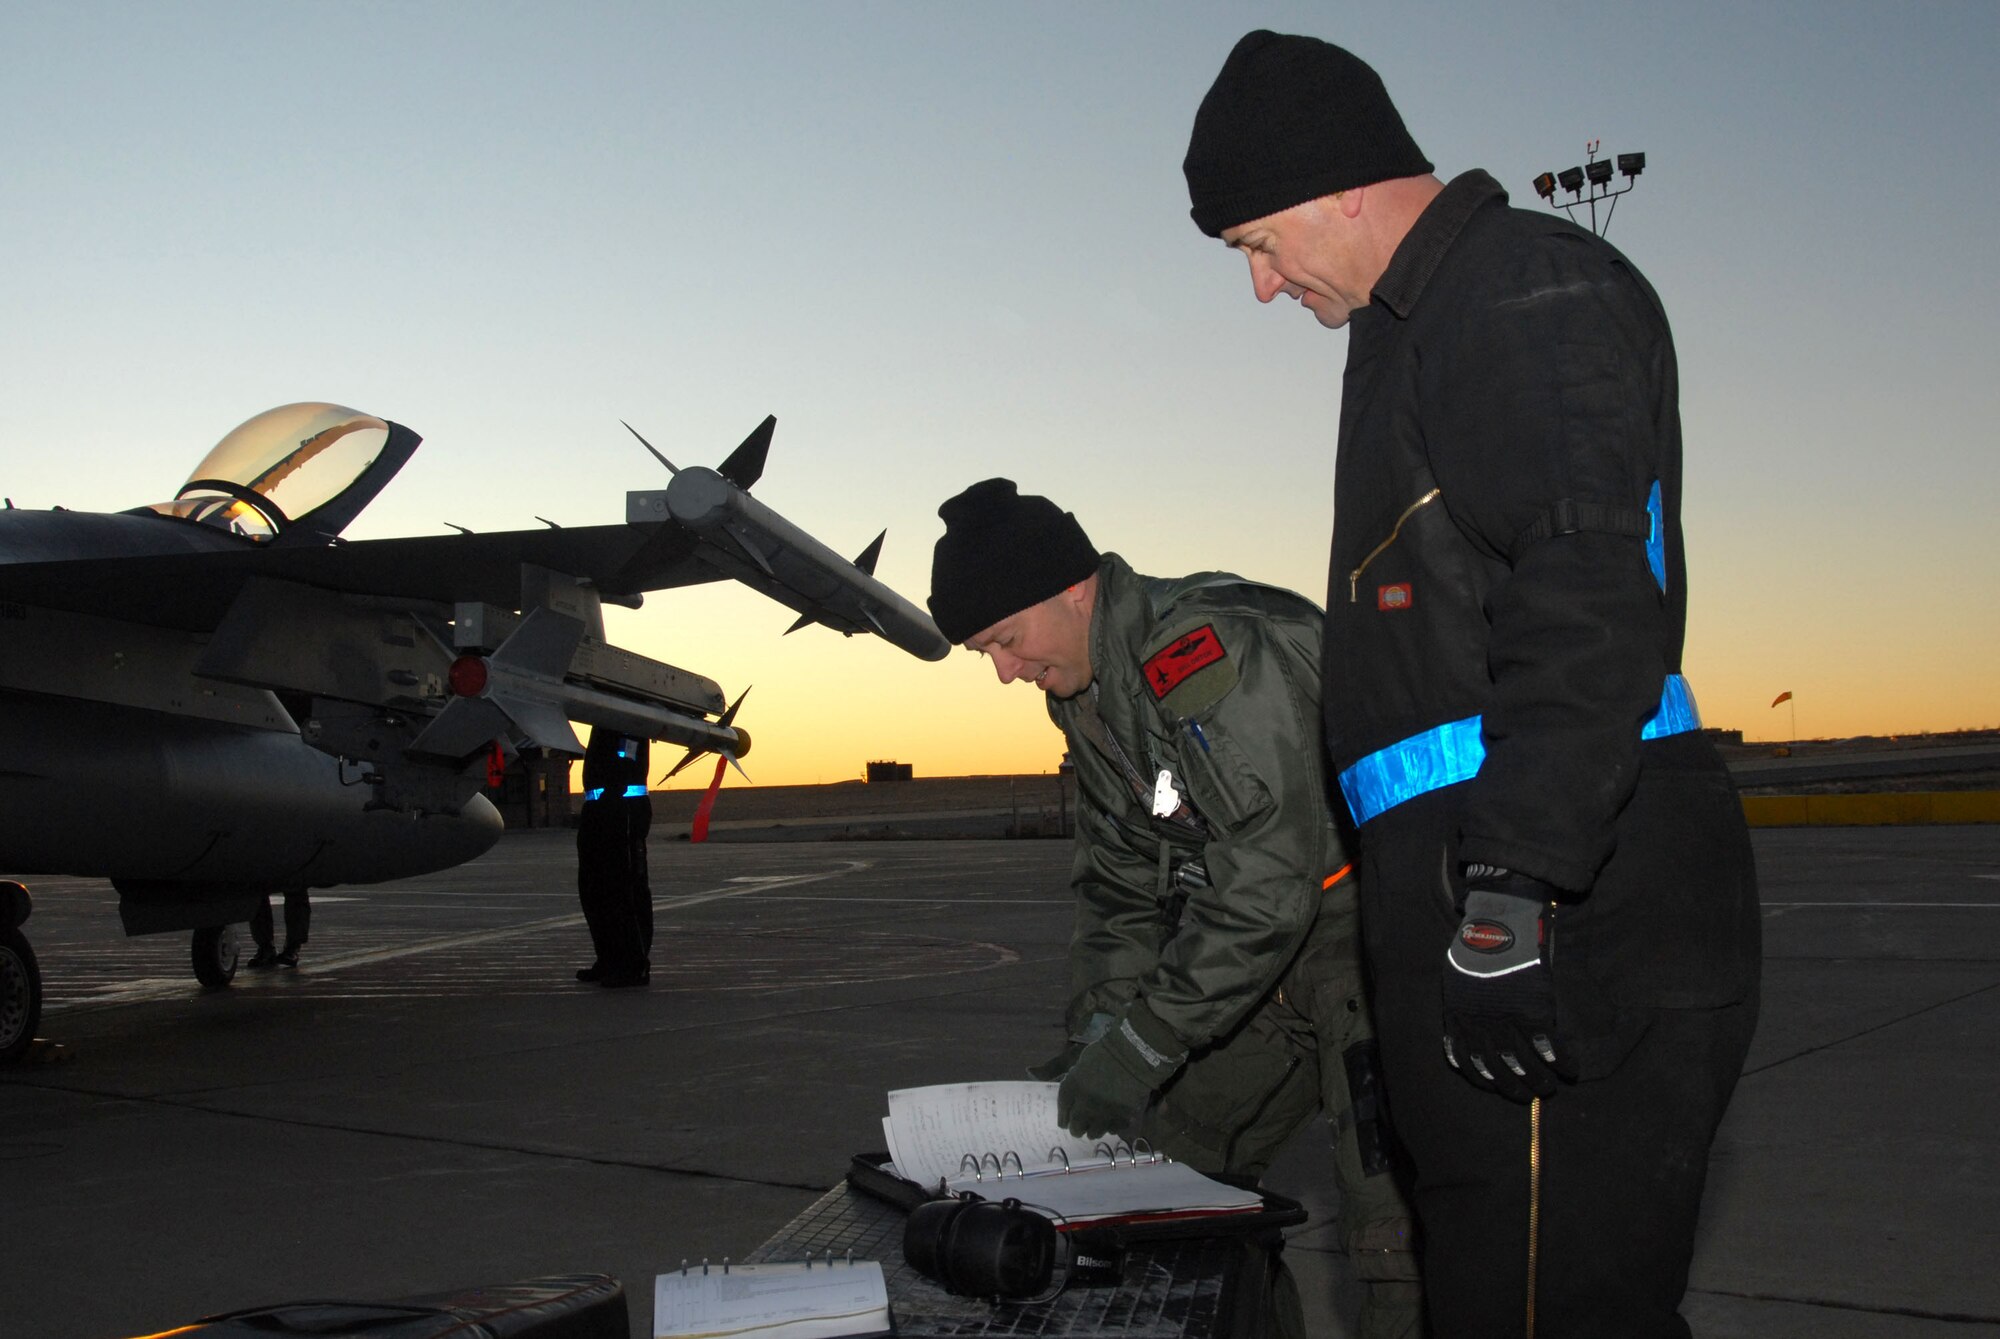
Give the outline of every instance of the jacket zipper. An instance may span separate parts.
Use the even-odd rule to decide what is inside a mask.
[[[1394,543],[1404,525],[1414,513],[1439,497],[1442,489],[1434,487],[1404,510],[1397,519],[1390,535],[1365,556],[1360,564],[1350,573],[1350,603],[1358,602],[1358,581],[1369,564]]]

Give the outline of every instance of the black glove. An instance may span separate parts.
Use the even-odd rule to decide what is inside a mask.
[[[1058,1092],[1057,1121],[1072,1137],[1093,1138],[1105,1134],[1130,1135],[1157,1091],[1172,1078],[1186,1058],[1186,1051],[1142,1001],[1135,1001],[1103,1037],[1087,1045],[1064,1077]]]
[[[1444,1051],[1446,1060],[1473,1084],[1521,1103],[1556,1093],[1560,1082],[1575,1082],[1578,1072],[1570,1038],[1561,1029],[1552,964],[1555,945],[1554,888],[1536,878],[1491,866],[1468,865],[1461,924],[1453,937],[1443,974]]]

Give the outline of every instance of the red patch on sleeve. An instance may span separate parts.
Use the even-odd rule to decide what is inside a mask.
[[[1184,635],[1163,649],[1145,663],[1143,669],[1146,681],[1156,699],[1161,699],[1196,672],[1225,658],[1226,653],[1211,624],[1204,626]]]

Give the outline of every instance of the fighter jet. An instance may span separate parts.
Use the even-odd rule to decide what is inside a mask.
[[[171,500],[116,513],[0,509],[0,871],[110,878],[127,934],[193,930],[192,969],[204,986],[226,986],[237,968],[236,928],[274,891],[398,879],[461,864],[492,847],[504,825],[483,791],[491,769],[529,746],[581,756],[574,720],[739,759],[751,741],[714,681],[608,643],[601,605],[640,606],[644,593],[734,577],[800,613],[797,624],[876,634],[926,660],[950,649],[927,616],[872,576],[881,537],[850,562],[748,495],[762,471],[776,422],[769,417],[716,469],[676,466],[639,438],[673,475],[665,489],[627,493],[625,524],[357,541],[339,536],[415,452],[421,438],[400,424],[335,404],[302,402],[263,412],[221,438]],[[0,1061],[19,1057],[33,1037],[42,998],[37,962],[22,928],[32,904],[23,884],[0,880]]]

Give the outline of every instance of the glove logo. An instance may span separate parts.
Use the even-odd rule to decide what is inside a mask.
[[[1503,952],[1514,944],[1514,934],[1504,925],[1491,921],[1469,921],[1460,928],[1459,935],[1460,941],[1468,948],[1476,952],[1490,954]]]

